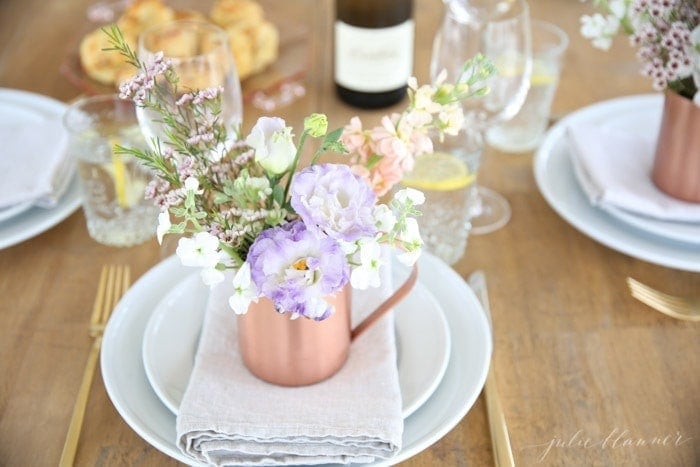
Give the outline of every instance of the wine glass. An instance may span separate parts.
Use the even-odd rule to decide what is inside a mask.
[[[455,82],[458,78],[464,62],[480,53],[495,65],[496,71],[484,84],[490,88],[485,96],[464,101],[465,125],[477,130],[483,135],[490,126],[512,118],[522,106],[528,91],[532,65],[529,8],[525,0],[444,0],[445,12],[442,24],[434,40],[430,69],[433,82],[442,70],[447,71],[447,82]],[[475,184],[471,194],[474,198],[471,222],[473,234],[489,233],[503,226],[509,221],[511,213],[510,205],[504,197],[490,189]]]
[[[187,106],[178,106],[177,101],[186,93],[217,87],[222,88],[219,120],[227,129],[227,138],[215,150],[219,152],[229,147],[238,137],[237,131],[242,119],[242,98],[239,78],[229,46],[229,37],[225,30],[209,23],[193,21],[175,21],[148,28],[140,34],[138,42],[138,58],[148,65],[158,52],[163,52],[164,58],[170,61],[173,70],[178,79],[175,86],[162,77],[157,80],[153,93],[158,103],[174,115],[179,115],[186,125],[192,126],[194,115],[191,115],[192,109]],[[167,134],[168,127],[163,121],[161,114],[151,109],[137,106],[137,114],[140,127],[150,145],[155,146],[156,138],[162,142],[168,139]]]

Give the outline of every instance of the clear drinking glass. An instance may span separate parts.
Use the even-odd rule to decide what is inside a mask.
[[[464,62],[480,53],[492,61],[497,71],[485,84],[491,89],[485,97],[467,100],[464,104],[466,126],[484,133],[490,126],[513,117],[523,104],[528,90],[532,65],[529,8],[525,0],[444,0],[445,12],[442,24],[434,40],[431,62],[431,75],[434,81],[443,68],[447,73],[447,81],[456,81]],[[475,212],[471,220],[472,234],[482,234],[491,232],[505,225],[510,218],[511,211],[508,202],[498,193],[475,184],[473,190],[475,198]]]
[[[151,178],[150,172],[134,156],[115,154],[115,146],[146,148],[146,144],[137,122],[134,104],[130,101],[121,100],[117,95],[103,95],[80,99],[71,105],[64,116],[64,124],[70,136],[68,148],[69,155],[76,160],[83,197],[83,207],[90,236],[96,241],[107,245],[125,247],[141,243],[155,236],[159,208],[144,198],[144,190]]]
[[[462,131],[456,136],[446,136],[442,140],[436,135],[431,135],[433,142],[433,153],[420,155],[416,159],[413,171],[405,175],[401,182],[402,186],[420,189],[425,194],[425,203],[420,206],[422,214],[417,219],[425,248],[448,264],[453,265],[464,255],[471,226],[470,220],[475,207],[473,193],[473,189],[483,147],[482,133],[468,128]]]
[[[495,125],[487,130],[486,136],[487,142],[492,146],[504,152],[525,152],[533,150],[538,146],[548,126],[552,102],[558,85],[562,62],[562,57],[568,45],[569,40],[567,34],[559,27],[551,23],[539,20],[532,20],[532,48],[533,64],[529,90],[525,101],[519,112],[509,120]]]
[[[190,110],[176,105],[177,100],[185,93],[215,87],[223,87],[220,118],[228,130],[228,139],[224,144],[233,142],[236,138],[235,132],[230,130],[237,127],[241,122],[243,109],[240,83],[234,61],[229,46],[229,38],[227,32],[216,26],[208,23],[192,21],[176,21],[151,27],[140,34],[138,44],[138,58],[148,64],[157,52],[163,52],[164,58],[169,59],[179,80],[176,86],[169,84],[162,76],[157,80],[155,89],[151,90],[160,104],[170,109],[175,114],[181,114],[184,122],[192,122],[192,116],[187,114]],[[152,143],[154,138],[165,140],[165,126],[159,113],[137,106],[138,120],[147,142]]]

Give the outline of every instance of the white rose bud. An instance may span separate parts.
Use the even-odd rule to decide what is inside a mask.
[[[255,152],[255,161],[259,164],[269,173],[275,175],[282,174],[290,167],[294,160],[296,153],[296,148],[292,140],[291,127],[287,127],[283,119],[276,117],[261,117],[251,131],[250,135],[246,138],[246,142]]]

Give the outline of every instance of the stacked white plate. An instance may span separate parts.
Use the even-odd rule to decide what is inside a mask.
[[[596,103],[572,113],[560,121],[549,130],[535,156],[534,171],[538,186],[545,199],[558,214],[576,228],[593,239],[615,250],[645,261],[669,267],[696,272],[700,271],[700,224],[695,223],[666,221],[645,216],[609,206],[599,207],[592,205],[579,185],[572,161],[572,154],[566,134],[566,128],[579,123],[599,125],[614,129],[645,134],[654,134],[658,132],[663,104],[663,95],[654,94],[624,97]]]
[[[81,205],[81,197],[77,177],[74,175],[67,190],[62,196],[57,205],[52,208],[48,209],[33,206],[31,202],[25,202],[6,207],[0,209],[0,248],[8,247],[33,237],[47,230],[62,221],[76,210]],[[28,125],[47,119],[61,119],[66,109],[66,104],[45,96],[18,90],[0,88],[0,125],[7,123],[15,125],[24,123]]]
[[[185,463],[193,463],[176,448],[176,414],[190,375],[198,342],[208,292],[192,269],[181,266],[177,257],[172,257],[157,265],[136,282],[119,303],[105,331],[101,358],[102,372],[108,394],[122,417],[141,437],[164,453]],[[398,346],[398,366],[405,422],[402,451],[387,463],[393,464],[416,454],[437,441],[456,425],[473,405],[485,381],[491,354],[491,339],[489,327],[479,302],[460,276],[438,259],[424,253],[419,263],[419,280],[413,291],[394,311]]]

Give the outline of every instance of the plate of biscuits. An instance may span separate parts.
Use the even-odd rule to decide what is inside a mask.
[[[136,69],[125,61],[118,52],[103,50],[112,47],[104,30],[116,24],[131,47],[135,50],[139,34],[147,28],[172,21],[185,20],[209,22],[225,29],[241,83],[244,99],[265,110],[270,110],[280,103],[280,92],[288,102],[304,93],[302,82],[309,67],[312,36],[309,23],[300,18],[296,21],[288,3],[259,0],[214,0],[210,1],[160,0],[120,0],[93,4],[88,10],[85,29],[71,48],[61,68],[61,74],[86,94],[116,93],[120,84],[135,74]],[[310,11],[302,5],[296,5],[295,11]]]

